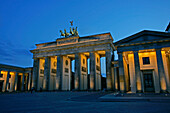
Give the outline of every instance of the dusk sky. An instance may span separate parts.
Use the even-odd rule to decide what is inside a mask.
[[[68,23],[72,20],[74,21],[73,25],[78,27],[80,37],[108,32],[110,32],[114,38],[114,42],[124,38],[138,32],[142,30],[151,30],[162,31],[164,32],[170,20],[170,0],[0,0],[0,59],[0,63],[5,64],[24,67],[29,67],[33,66],[32,54],[28,51],[35,48],[35,44],[44,42],[48,42],[56,40],[60,35],[59,30],[63,30],[66,28],[69,32],[70,23]]]

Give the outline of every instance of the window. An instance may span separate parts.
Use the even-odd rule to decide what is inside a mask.
[[[99,58],[97,56],[97,64],[99,62]]]
[[[143,65],[150,64],[150,60],[149,57],[145,57],[141,58],[143,59]]]
[[[85,59],[83,59],[83,64],[85,64]]]
[[[52,69],[51,72],[52,73],[56,73],[56,69]]]
[[[65,68],[65,72],[68,73],[69,71],[69,69],[67,68]]]
[[[42,69],[40,69],[40,74],[44,74],[44,70]]]
[[[68,60],[65,61],[66,67],[68,64]]]
[[[82,67],[82,71],[85,72],[86,72],[86,68],[84,67]]]

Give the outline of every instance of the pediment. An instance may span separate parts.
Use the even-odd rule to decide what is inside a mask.
[[[115,46],[130,44],[137,43],[141,43],[150,42],[163,40],[168,39],[170,40],[170,33],[161,32],[153,31],[149,31],[146,30],[142,31],[133,35],[130,36],[119,41],[115,42]]]

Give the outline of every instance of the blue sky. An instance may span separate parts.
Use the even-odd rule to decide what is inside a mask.
[[[151,30],[164,31],[170,20],[170,0],[0,0],[0,59],[0,63],[7,64],[24,67],[28,67],[33,66],[32,55],[28,50],[34,49],[36,43],[46,42],[53,41],[60,36],[59,30],[69,29],[70,25],[69,21],[72,20],[74,21],[74,25],[78,27],[79,35],[84,36],[102,33],[109,32],[111,33],[115,41],[117,41],[121,39],[143,30]]]

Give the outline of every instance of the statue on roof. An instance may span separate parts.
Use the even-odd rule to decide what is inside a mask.
[[[76,34],[74,35],[78,35],[77,26],[74,33]]]
[[[73,21],[70,21],[71,26],[73,26]]]
[[[64,29],[65,38],[66,36],[67,38],[70,34],[66,32],[66,29]]]
[[[70,33],[67,32],[65,28],[64,30],[64,34],[61,29],[60,31],[61,35],[60,36],[68,37],[71,36],[77,36],[78,35],[77,26],[76,28],[72,27],[70,27]],[[70,21],[71,26],[73,26],[73,21]]]
[[[71,27],[70,28],[70,33],[73,37],[74,35],[74,33]]]
[[[65,34],[61,31],[63,30],[60,30],[61,36],[65,36]]]

